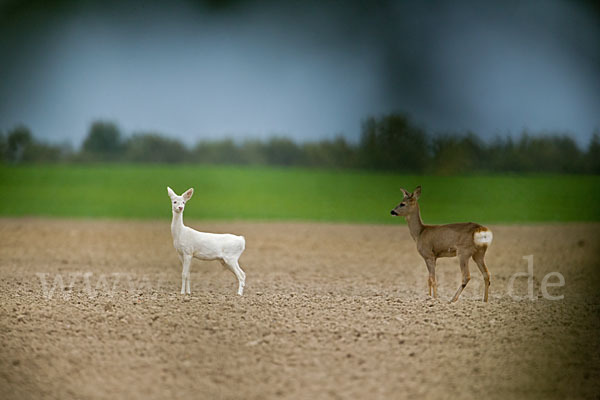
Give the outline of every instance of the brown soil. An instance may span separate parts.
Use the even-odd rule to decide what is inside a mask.
[[[448,304],[461,280],[456,258],[438,261],[439,300],[427,297],[427,272],[405,225],[385,226],[295,223],[225,223],[187,222],[191,226],[207,231],[243,234],[248,242],[240,263],[248,275],[244,297],[237,297],[235,277],[215,262],[192,262],[192,296],[180,296],[181,268],[171,242],[168,220],[158,222],[49,220],[41,219],[0,219],[0,399],[54,398],[59,399],[164,399],[168,398],[245,399],[291,398],[298,399],[487,398],[598,398],[600,394],[600,284],[598,224],[515,226],[492,226],[494,241],[485,258],[493,277],[489,304],[482,303],[482,277],[471,261],[472,279],[457,303]],[[508,284],[514,272],[527,272],[527,255],[534,255],[534,297],[518,299],[508,295]],[[560,272],[566,284],[547,288],[550,296],[565,296],[562,300],[546,300],[540,290],[545,274]],[[516,277],[513,294],[527,296],[527,277]],[[53,285],[62,277],[65,289]],[[557,276],[549,276],[550,284],[558,282]]]

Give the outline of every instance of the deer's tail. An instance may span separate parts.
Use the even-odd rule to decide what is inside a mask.
[[[473,234],[473,240],[476,246],[481,247],[485,247],[489,246],[492,242],[493,238],[493,234],[492,231],[485,227],[479,227]]]

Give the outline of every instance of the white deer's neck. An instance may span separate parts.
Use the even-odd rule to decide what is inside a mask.
[[[405,217],[409,228],[409,231],[413,239],[414,239],[416,242],[422,231],[424,226],[421,217],[419,208],[417,204],[415,211]]]
[[[171,230],[173,238],[174,238],[178,237],[183,230],[184,226],[183,221],[183,212],[179,213],[173,211],[172,215],[173,214],[171,226]]]

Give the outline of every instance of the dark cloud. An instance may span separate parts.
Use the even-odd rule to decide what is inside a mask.
[[[487,138],[495,134],[520,133],[522,129],[570,132],[584,145],[595,128],[600,130],[600,17],[595,3],[552,0],[541,3],[510,0],[501,2],[455,1],[304,2],[198,1],[150,2],[132,1],[61,1],[7,1],[0,8],[0,72],[5,79],[0,80],[0,131],[22,122],[31,126],[35,133],[51,140],[69,139],[79,143],[94,118],[117,120],[125,130],[156,130],[194,142],[198,138],[229,136],[238,137],[286,134],[300,140],[334,136],[340,132],[356,140],[364,117],[395,111],[407,112],[430,131],[471,130]]]

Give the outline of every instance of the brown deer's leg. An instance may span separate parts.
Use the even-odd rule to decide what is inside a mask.
[[[488,303],[488,295],[490,283],[490,274],[488,269],[485,263],[484,259],[486,248],[478,251],[473,255],[473,259],[476,263],[483,276],[484,280],[484,296],[483,301]]]
[[[436,281],[435,272],[436,261],[435,257],[427,257],[429,258],[425,258],[425,260],[429,274],[428,283],[429,295],[435,297],[433,298],[437,298],[437,285]]]
[[[462,282],[453,298],[452,298],[451,302],[457,301],[460,295],[466,286],[470,278],[470,274],[468,265],[468,261],[471,255],[465,256],[458,253],[459,258],[461,271],[462,275]]]

